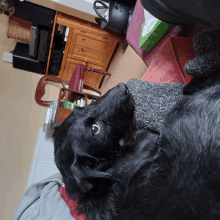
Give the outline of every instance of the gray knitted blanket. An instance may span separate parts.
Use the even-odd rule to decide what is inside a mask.
[[[176,103],[183,97],[182,90],[185,85],[180,83],[157,83],[138,80],[134,78],[127,81],[127,85],[130,91],[134,98],[136,106],[135,114],[137,125],[137,129],[144,129],[149,128],[154,130],[159,131],[162,124],[166,115]]]
[[[39,182],[32,184],[26,191],[20,201],[18,207],[15,212],[12,219],[15,220],[56,220],[54,219],[61,220],[76,220],[72,216],[69,208],[64,201],[61,196],[59,190],[63,183],[62,178],[60,173],[57,173]]]

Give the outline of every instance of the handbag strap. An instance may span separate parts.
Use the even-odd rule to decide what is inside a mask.
[[[102,21],[107,22],[105,23],[109,22],[101,15],[97,9],[98,9],[96,5],[98,3],[102,5],[103,5],[104,8],[107,9],[109,8],[106,4],[101,1],[98,0],[94,2],[93,5],[93,9],[94,9],[96,13]]]
[[[54,101],[45,101],[41,100],[42,97],[45,93],[45,87],[47,83],[47,81],[55,82],[57,83],[61,83],[64,89],[65,87],[65,86],[63,82],[60,78],[54,76],[48,75],[46,75],[42,77],[38,83],[35,94],[35,100],[39,105],[47,107],[50,107],[50,104]],[[65,91],[64,91],[61,97],[62,100],[65,96]]]
[[[86,66],[86,69],[84,70],[95,72],[101,74],[105,75],[103,76],[107,75],[111,76],[111,74],[106,72],[101,71],[97,69],[89,67],[90,66]]]

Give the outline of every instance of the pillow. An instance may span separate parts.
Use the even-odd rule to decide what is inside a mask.
[[[189,75],[184,71],[184,67],[187,61],[195,58],[195,54],[193,48],[193,38],[175,37],[171,37],[166,39],[152,59],[147,70],[144,75],[142,79],[144,81],[163,83],[181,83],[188,84],[192,80],[193,76]]]
[[[135,104],[135,117],[136,121],[137,129],[149,129],[159,131],[167,114],[171,109],[183,96],[182,91],[185,85],[181,83],[160,83],[143,81],[132,78],[126,83],[130,91],[134,98]]]

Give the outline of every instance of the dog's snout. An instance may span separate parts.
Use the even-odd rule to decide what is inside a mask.
[[[128,89],[126,85],[124,83],[120,83],[119,82],[118,87],[120,90],[122,94],[127,94],[128,93]]]

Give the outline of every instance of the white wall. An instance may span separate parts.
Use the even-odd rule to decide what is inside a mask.
[[[93,8],[93,4],[94,0],[52,0],[50,1],[56,2],[63,5],[73,8],[78,9],[76,10],[82,11],[89,14],[97,16],[96,15],[96,14]]]
[[[77,17],[81,19],[86,20],[93,23],[97,24],[97,22],[95,20],[96,15],[87,13],[87,12],[82,11],[78,10],[77,9],[70,6],[66,6],[63,4],[58,3],[63,0],[28,0],[28,1],[33,3],[36,4],[61,12],[72,16]],[[94,0],[75,0],[69,0],[69,5],[71,2],[75,3],[71,5],[77,6],[78,3],[81,2],[85,3],[85,1],[92,1]],[[90,6],[90,10],[92,10],[92,3],[90,3],[91,7]],[[77,5],[76,2],[76,1],[77,1]]]

